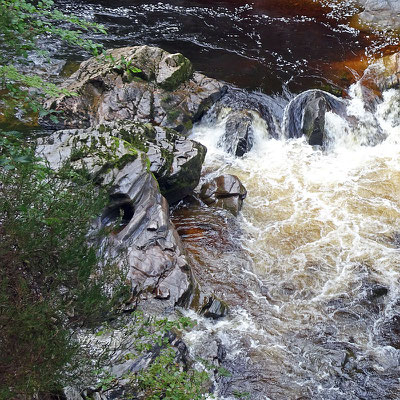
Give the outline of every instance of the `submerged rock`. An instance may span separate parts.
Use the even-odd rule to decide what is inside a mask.
[[[243,201],[247,195],[247,191],[240,181],[238,177],[234,175],[226,174],[218,177],[204,184],[201,188],[200,197],[207,205],[211,206],[220,207],[226,209],[236,216],[242,208]]]
[[[75,130],[68,130],[57,132],[40,142],[37,149],[39,155],[46,158],[51,168],[59,170],[66,161],[75,169],[83,169],[97,182],[109,188],[110,203],[94,226],[94,230],[105,229],[110,232],[102,244],[105,258],[114,262],[131,283],[131,301],[142,293],[147,293],[156,298],[163,299],[172,305],[182,304],[195,285],[179,236],[169,218],[169,206],[166,200],[160,193],[157,182],[152,174],[145,151],[147,146],[156,146],[156,138],[162,133],[142,124],[132,124],[122,128],[118,124],[111,127],[101,126],[97,129]],[[144,152],[135,148],[134,143],[139,136],[143,139]],[[169,143],[166,138],[168,131],[163,131],[166,136],[162,138],[172,146],[174,142],[171,135]],[[160,158],[156,169],[163,178]],[[171,151],[172,156],[171,165],[174,161],[175,153]]]
[[[198,73],[194,73],[190,61],[181,54],[171,54],[157,47],[141,46],[114,49],[107,51],[105,58],[92,58],[83,62],[78,69],[61,87],[77,94],[77,96],[64,95],[56,99],[49,99],[46,103],[47,108],[62,112],[60,128],[85,128],[112,121],[125,120],[147,122],[166,127],[173,128],[180,132],[186,133],[190,130],[194,121],[198,120],[211,105],[222,96],[226,89],[224,84]],[[42,121],[51,125],[51,120]]]

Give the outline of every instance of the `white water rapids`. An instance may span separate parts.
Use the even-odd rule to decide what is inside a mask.
[[[224,131],[226,117],[210,123],[206,119],[194,128],[192,138],[206,145],[208,151],[204,167],[215,176],[225,173],[237,175],[249,192],[239,219],[242,232],[241,243],[252,261],[247,264],[226,254],[221,257],[227,286],[235,286],[240,274],[243,282],[236,290],[242,291],[243,303],[232,308],[230,317],[213,323],[197,317],[200,325],[185,337],[195,355],[202,356],[213,337],[227,349],[227,369],[230,365],[233,378],[225,378],[225,385],[217,385],[217,395],[222,399],[244,398],[281,400],[294,399],[400,399],[400,353],[390,334],[397,333],[400,292],[400,91],[390,90],[384,93],[384,99],[373,115],[365,110],[354,85],[347,114],[360,117],[362,122],[353,130],[338,116],[328,112],[325,125],[330,139],[329,148],[323,151],[307,144],[305,139],[270,139],[261,120],[256,123],[254,148],[241,159],[228,155],[216,145]],[[388,138],[374,147],[363,144],[376,133],[377,125]],[[263,290],[255,290],[258,284]],[[239,378],[235,379],[235,367]]]

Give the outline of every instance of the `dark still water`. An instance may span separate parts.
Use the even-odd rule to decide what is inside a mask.
[[[331,87],[341,90],[353,82],[354,74],[363,70],[368,60],[395,47],[396,40],[380,34],[363,33],[351,27],[349,21],[358,11],[348,0],[338,7],[338,0],[327,0],[321,5],[312,0],[256,0],[251,2],[239,1],[191,1],[185,0],[151,1],[126,0],[112,1],[88,1],[60,0],[59,2],[66,11],[70,11],[105,25],[109,32],[108,38],[96,37],[108,47],[148,44],[157,45],[171,52],[181,52],[192,61],[196,69],[212,77],[230,82],[243,88],[260,90],[266,93],[280,92],[284,83],[294,92],[314,87],[324,88]]]

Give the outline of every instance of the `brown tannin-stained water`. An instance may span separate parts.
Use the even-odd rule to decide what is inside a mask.
[[[327,0],[316,2],[312,0],[199,1],[86,1],[58,0],[66,9],[105,24],[110,33],[103,41],[107,47],[153,44],[174,52],[179,51],[191,59],[196,69],[208,75],[257,92],[253,95],[273,113],[280,137],[271,138],[264,122],[256,120],[254,147],[242,158],[234,158],[217,145],[226,127],[226,114],[209,113],[193,129],[192,138],[205,144],[208,150],[203,175],[204,181],[225,172],[237,175],[249,192],[242,211],[236,219],[223,210],[212,209],[194,200],[179,204],[172,215],[200,284],[230,304],[230,316],[217,321],[207,320],[190,311],[183,311],[199,322],[184,338],[194,357],[207,358],[218,352],[218,360],[231,374],[216,377],[215,394],[216,399],[293,400],[400,400],[400,92],[393,89],[384,93],[383,101],[374,112],[367,112],[355,84],[348,92],[347,114],[362,121],[356,126],[328,111],[325,124],[330,145],[323,150],[311,147],[304,139],[287,139],[285,129],[285,110],[293,94],[313,88],[347,89],[373,58],[398,49],[398,39],[387,34],[361,32],[349,25],[357,10],[352,1]],[[68,56],[68,50],[59,50],[61,57]]]
[[[361,32],[349,26],[350,19],[358,11],[352,1],[326,0],[320,2],[312,0],[259,0],[248,2],[237,0],[232,1],[186,0],[154,1],[123,0],[117,1],[89,1],[57,0],[66,11],[71,11],[104,24],[110,33],[104,41],[106,47],[115,47],[142,44],[153,44],[171,52],[181,52],[193,62],[195,69],[209,76],[232,83],[242,88],[261,90],[265,93],[281,93],[282,84],[287,84],[291,91],[296,92],[314,87],[322,88],[333,87],[340,91],[354,81],[353,72],[359,73],[366,67],[368,59],[388,51],[393,51],[398,40],[386,34]],[[64,50],[58,49],[61,56]]]

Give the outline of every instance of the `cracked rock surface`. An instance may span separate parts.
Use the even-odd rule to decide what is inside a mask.
[[[114,124],[110,126],[102,125],[96,128],[57,131],[49,137],[41,140],[37,148],[38,155],[46,158],[51,168],[58,169],[68,160],[75,170],[85,169],[95,181],[109,188],[110,203],[96,223],[95,229],[105,228],[111,231],[103,243],[107,258],[116,261],[120,270],[125,272],[130,283],[133,298],[145,292],[154,298],[164,300],[172,306],[180,304],[189,298],[195,284],[190,268],[187,262],[179,236],[169,218],[169,206],[167,200],[161,194],[152,170],[165,182],[177,179],[184,169],[183,159],[192,164],[196,156],[199,176],[205,152],[200,145],[162,128],[155,128],[141,124],[129,124],[125,126]],[[169,151],[170,159],[164,158],[162,150],[165,146]],[[142,150],[138,150],[134,144],[140,139]],[[146,153],[153,149],[148,158]],[[199,178],[192,183],[196,186]],[[164,168],[166,163],[170,163],[168,168]],[[150,156],[154,161],[149,163]]]
[[[138,46],[108,50],[105,58],[91,58],[81,64],[79,68],[61,87],[77,94],[77,96],[65,96],[55,99],[49,99],[46,103],[47,108],[62,112],[58,128],[85,128],[103,123],[121,120],[143,122],[149,122],[155,125],[171,128],[186,134],[192,127],[193,122],[197,121],[209,107],[225,93],[226,87],[223,83],[193,71],[191,62],[181,54],[171,54],[159,48],[147,46]],[[42,122],[51,125],[51,121],[47,120]]]

